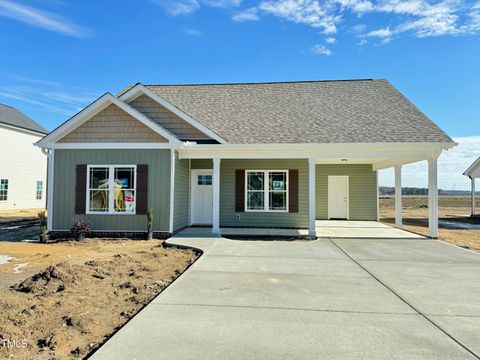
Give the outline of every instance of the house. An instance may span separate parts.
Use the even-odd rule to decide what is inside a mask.
[[[46,135],[48,131],[18,110],[6,105],[0,104],[0,151],[1,155],[0,162],[0,210],[39,208],[45,208],[46,197],[47,156],[45,152],[33,145]]]
[[[463,174],[463,175],[468,176],[471,180],[471,217],[476,216],[476,197],[475,182],[476,178],[480,178],[480,156]]]
[[[98,232],[132,233],[145,231],[147,208],[155,211],[154,231],[168,235],[190,225],[210,225],[214,234],[220,234],[222,227],[275,227],[308,229],[311,236],[316,236],[315,219],[378,220],[378,171],[390,167],[396,168],[397,208],[397,226],[401,226],[401,168],[403,164],[427,160],[429,167],[429,233],[431,237],[438,237],[437,160],[442,151],[453,147],[455,143],[387,81],[368,79],[364,80],[192,85],[133,85],[116,96],[106,93],[37,143],[39,147],[48,149],[50,158],[49,175],[52,179],[48,203],[49,229],[53,234],[68,231],[74,219],[85,219]]]

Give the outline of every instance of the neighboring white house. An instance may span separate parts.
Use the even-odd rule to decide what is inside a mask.
[[[480,156],[464,173],[464,175],[468,176],[471,180],[471,214],[472,216],[476,215],[476,201],[475,180],[476,178],[480,178]]]
[[[39,208],[44,208],[46,203],[47,157],[45,153],[33,144],[43,137],[48,131],[19,111],[7,105],[0,104],[0,210]]]

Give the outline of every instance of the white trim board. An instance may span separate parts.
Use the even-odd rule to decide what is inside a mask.
[[[174,207],[175,198],[174,194],[175,188],[175,168],[176,160],[175,155],[176,157],[175,150],[173,149],[172,148],[171,153],[170,180],[170,194],[169,199],[170,197],[169,212],[169,230],[172,234],[173,233],[174,223],[174,211],[175,205]]]
[[[158,134],[167,139],[170,145],[179,146],[183,143],[171,133],[143,114],[129,105],[115,97],[110,93],[106,93],[82,110],[69,120],[60,126],[35,144],[40,147],[47,148],[53,148],[53,144],[83,124],[110,105],[113,104],[133,117]]]
[[[226,144],[227,141],[211,130],[190,116],[179,109],[157,94],[142,84],[138,83],[118,98],[128,103],[130,102],[142,94],[147,96],[158,103],[165,108],[181,118],[183,120],[191,125],[206,135],[217,141],[221,144]]]
[[[126,142],[124,143],[55,143],[52,145],[52,149],[172,149],[173,147],[170,143],[157,143],[153,142],[145,143],[130,143]]]

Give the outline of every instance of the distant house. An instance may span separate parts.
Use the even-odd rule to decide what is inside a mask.
[[[471,180],[471,215],[474,216],[476,215],[476,208],[475,187],[475,180],[476,178],[480,178],[480,156],[464,173],[464,175],[468,176]]]
[[[33,208],[44,208],[46,203],[46,191],[47,157],[43,151],[33,144],[47,134],[47,130],[19,111],[7,105],[0,104],[0,210],[24,209]]]

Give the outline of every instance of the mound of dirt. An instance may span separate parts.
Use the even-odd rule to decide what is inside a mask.
[[[11,287],[14,290],[39,296],[45,296],[45,295],[57,292],[64,291],[66,286],[70,286],[74,284],[75,280],[72,272],[74,273],[70,267],[64,263],[60,263],[56,265],[48,267],[43,271],[36,274],[26,279],[22,282]]]

